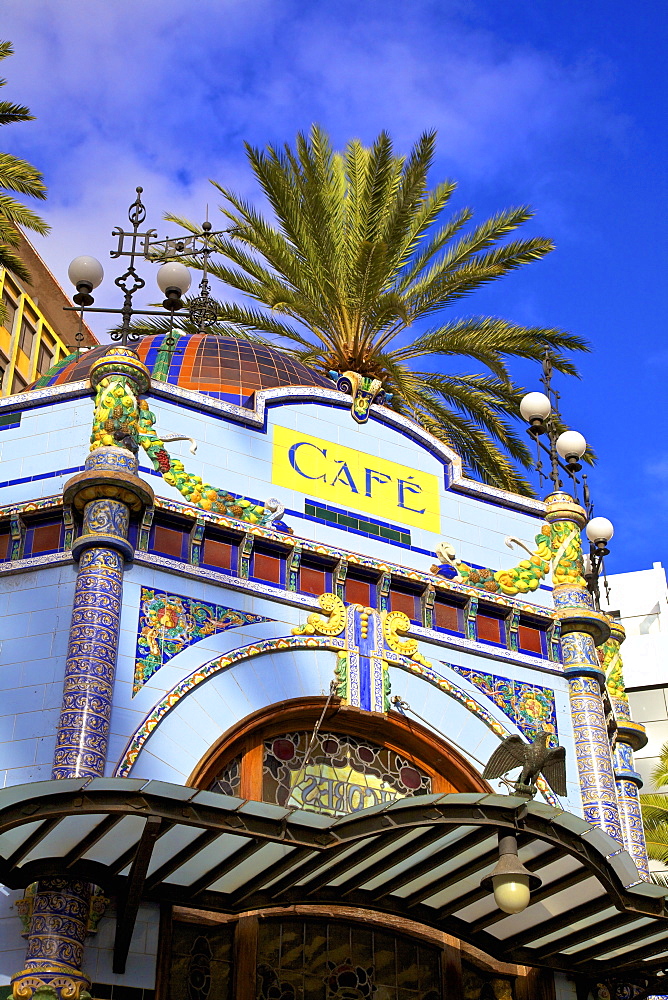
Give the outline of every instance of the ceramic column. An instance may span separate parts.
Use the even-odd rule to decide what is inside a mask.
[[[91,384],[97,391],[96,421],[100,411],[100,393],[122,389],[116,418],[111,418],[106,439],[95,438],[83,472],[66,482],[63,501],[83,514],[83,527],[71,550],[78,567],[65,671],[63,697],[52,772],[52,779],[97,777],[104,775],[118,646],[124,564],[134,553],[127,537],[131,512],[137,515],[154,500],[150,487],[137,476],[138,461],[132,449],[115,445],[120,438],[129,446],[133,443],[133,415],[137,410],[136,395],[148,386],[148,372],[132,352],[118,347],[98,361],[91,373]],[[85,881],[62,878],[42,879],[33,898],[25,968],[12,979],[15,1000],[28,1000],[35,992],[61,1000],[77,1000],[90,984],[82,969],[83,949],[89,921],[91,886]],[[125,417],[124,423],[115,428],[119,416]]]
[[[603,647],[603,666],[605,671],[608,691],[617,722],[617,730],[613,759],[621,826],[624,845],[644,878],[649,879],[649,866],[639,796],[642,780],[633,765],[633,752],[645,746],[647,742],[644,726],[632,720],[623,680],[623,666],[620,647],[625,638],[625,630],[619,622],[611,622],[611,635]]]
[[[610,622],[603,613],[595,611],[583,575],[581,532],[586,520],[585,511],[566,493],[555,493],[547,498],[546,519],[550,525],[552,537],[554,602],[561,626],[564,673],[568,680],[577,765],[585,819],[604,830],[621,844],[623,843],[614,771],[604,703],[605,677],[598,658],[596,647],[606,641],[610,633]]]

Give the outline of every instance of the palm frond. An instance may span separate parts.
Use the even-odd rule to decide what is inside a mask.
[[[668,742],[662,746],[660,753],[658,762],[651,774],[652,780],[655,786],[660,787],[668,785]]]
[[[668,865],[668,824],[660,824],[653,828],[646,829],[646,842],[648,858]]]
[[[34,120],[34,117],[26,106],[15,104],[10,102],[2,101],[0,104],[0,126],[17,122],[28,121]],[[5,80],[0,80],[0,86],[7,84]]]
[[[42,199],[46,198],[46,188],[43,182],[43,175],[27,161],[0,152],[0,188]]]
[[[21,226],[44,235],[50,228],[42,218],[12,197],[8,192],[24,195],[38,199],[45,199],[46,191],[42,174],[27,161],[4,153],[0,153],[0,266],[10,269],[22,280],[30,280],[29,271],[15,249],[20,243],[15,227]],[[22,105],[6,101],[0,101],[0,126],[32,120],[29,109]],[[0,61],[13,54],[13,45],[3,40],[0,44]],[[6,79],[0,79],[0,87],[6,85]]]
[[[467,354],[472,342],[480,349],[494,349],[500,356],[529,358],[541,362],[546,349],[549,349],[556,369],[570,375],[578,375],[574,366],[561,352],[565,350],[586,352],[590,350],[586,341],[576,335],[556,329],[518,326],[498,317],[479,317],[474,316],[456,320],[437,328],[427,330],[411,343],[397,351],[397,356],[404,360],[436,354]]]
[[[429,189],[428,181],[435,150],[435,133],[423,133],[406,156],[396,153],[390,136],[382,131],[370,147],[352,139],[341,154],[334,151],[327,133],[315,124],[308,133],[299,133],[294,144],[261,149],[245,145],[249,163],[271,212],[266,216],[250,202],[219,183],[225,231],[212,241],[211,275],[249,299],[248,303],[219,302],[217,329],[238,337],[265,338],[320,371],[350,370],[380,378],[394,397],[394,405],[458,451],[472,474],[501,487],[531,495],[531,486],[516,468],[531,464],[528,450],[515,425],[521,389],[510,380],[508,362],[515,357],[541,362],[547,349],[558,372],[577,375],[570,353],[589,349],[585,341],[576,334],[552,328],[525,327],[500,318],[473,316],[433,326],[406,342],[406,331],[486,284],[543,258],[554,249],[550,239],[512,237],[533,215],[526,205],[506,209],[468,229],[473,214],[467,207],[445,217],[456,184],[448,179]],[[483,367],[483,372],[457,374],[454,360]],[[200,227],[177,215],[169,218],[189,232],[200,232]],[[448,370],[435,372],[415,369],[432,367],[448,358]]]
[[[26,281],[30,281],[30,273],[21,259],[2,238],[2,233],[0,228],[0,266],[12,271],[19,278]]]

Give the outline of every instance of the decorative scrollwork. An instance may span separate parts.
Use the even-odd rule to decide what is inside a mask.
[[[210,287],[208,281],[204,280],[200,283],[200,294],[189,302],[189,320],[202,331],[206,327],[210,326],[216,321],[218,314],[215,302],[210,296]]]
[[[90,984],[88,979],[82,973],[81,978],[74,978],[68,968],[55,963],[49,966],[43,966],[37,969],[24,969],[14,977],[12,984],[12,992],[13,1000],[31,1000],[35,997],[39,1000],[90,1000],[90,995],[87,991]]]
[[[330,593],[319,595],[318,602],[323,610],[329,616],[325,621],[319,613],[313,613],[308,616],[306,624],[295,628],[291,631],[295,635],[313,635],[318,634],[328,636],[338,636],[343,632],[346,624],[346,611],[344,603],[337,595]]]
[[[410,658],[429,667],[429,663],[418,650],[418,641],[413,638],[401,638],[398,633],[406,633],[410,627],[410,621],[404,613],[399,611],[382,612],[381,617],[384,638],[387,645],[393,652]]]
[[[101,498],[86,505],[84,516],[84,530],[89,533],[116,535],[124,538],[127,533],[129,517],[128,507],[122,503]]]
[[[137,197],[128,210],[128,218],[131,224],[136,227],[142,224],[146,218],[146,209],[141,200],[141,195],[143,191],[143,187],[139,186],[136,189]]]

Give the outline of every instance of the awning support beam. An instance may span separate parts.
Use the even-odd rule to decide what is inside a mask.
[[[118,903],[112,969],[115,974],[124,974],[130,945],[146,877],[154,846],[162,825],[162,818],[155,816],[149,816],[146,821],[127,880],[127,885],[123,898],[119,898]]]

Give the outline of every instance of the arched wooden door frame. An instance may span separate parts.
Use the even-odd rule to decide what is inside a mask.
[[[385,714],[373,713],[349,706],[336,698],[310,697],[284,701],[261,709],[247,716],[228,729],[210,748],[193,770],[186,783],[192,787],[207,788],[230,760],[237,756],[242,758],[240,797],[261,800],[264,741],[286,732],[312,730],[321,717],[323,731],[339,733],[369,740],[406,756],[431,777],[433,792],[443,794],[451,792],[475,792],[488,793],[493,790],[464,756],[446,741],[418,722],[396,711]]]

